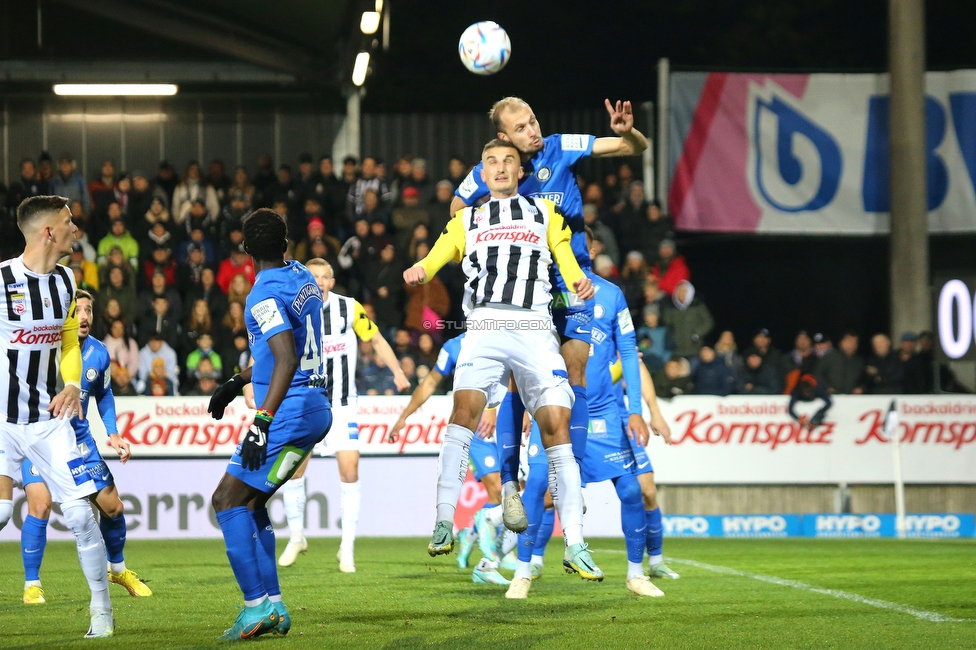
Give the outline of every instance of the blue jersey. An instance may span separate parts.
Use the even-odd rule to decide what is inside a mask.
[[[578,161],[591,155],[595,136],[582,134],[554,134],[544,138],[543,147],[530,161],[522,163],[524,174],[519,183],[519,193],[524,196],[536,196],[548,199],[555,203],[572,231],[571,244],[578,263],[585,270],[589,268],[591,263],[585,239],[582,198],[576,181],[575,166]],[[490,193],[481,176],[483,165],[479,162],[456,190],[455,194],[468,205],[472,205]],[[557,274],[557,288],[565,288],[562,278]]]
[[[461,341],[466,334],[462,333],[444,343],[438,355],[434,368],[439,373],[444,377],[451,375],[455,370],[458,359],[461,346]]]
[[[311,273],[300,263],[291,260],[283,267],[261,270],[246,300],[245,319],[250,347],[253,359],[252,382],[256,404],[261,405],[266,397],[275,362],[267,340],[285,330],[293,333],[299,364],[282,407],[289,403],[287,398],[299,395],[298,391],[307,386],[320,370],[322,364],[317,332],[321,332],[322,294]],[[294,407],[301,409],[302,400],[297,400]]]
[[[87,336],[81,344],[83,369],[81,381],[81,405],[85,419],[81,420],[77,417],[72,418],[71,423],[75,431],[78,443],[87,442],[91,437],[90,426],[87,418],[89,398],[95,397],[98,410],[108,434],[118,433],[115,402],[111,387],[110,367],[111,361],[109,353],[105,345],[93,336]]]
[[[594,284],[595,292],[591,330],[590,356],[586,371],[587,401],[591,413],[616,409],[617,400],[609,368],[616,361],[618,353],[621,359],[631,413],[641,414],[641,386],[639,360],[637,353],[635,329],[622,291],[614,284],[592,273],[586,272]]]

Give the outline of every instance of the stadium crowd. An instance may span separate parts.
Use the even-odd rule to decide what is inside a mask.
[[[345,158],[337,168],[330,156],[301,155],[296,168],[261,155],[253,172],[241,166],[231,172],[217,159],[206,170],[191,160],[180,173],[166,160],[155,170],[119,171],[110,159],[103,162],[95,179],[85,181],[70,153],[53,160],[47,153],[21,162],[18,179],[7,188],[0,184],[0,257],[5,260],[21,253],[24,241],[16,225],[16,206],[30,195],[55,194],[67,197],[79,236],[66,263],[74,271],[77,285],[96,296],[95,336],[105,342],[111,352],[113,389],[116,395],[206,395],[250,362],[243,307],[256,273],[242,246],[241,220],[255,208],[270,207],[286,219],[290,236],[287,256],[302,262],[318,256],[331,262],[337,278],[336,292],[357,298],[390,342],[414,388],[433,366],[441,343],[461,320],[462,275],[450,264],[425,286],[405,286],[401,271],[424,256],[449,219],[451,199],[470,168],[460,157],[452,158],[443,180],[434,181],[423,158],[401,157],[389,168],[377,157]],[[904,333],[896,349],[883,333],[871,337],[871,358],[858,356],[859,334],[846,331],[834,345],[826,334],[799,332],[788,355],[777,349],[764,328],[741,348],[730,331],[716,330],[714,319],[691,281],[690,268],[674,242],[674,224],[656,203],[645,200],[643,185],[626,162],[598,183],[578,177],[586,222],[595,236],[594,272],[622,287],[633,315],[640,349],[660,396],[789,393],[802,375],[811,375],[831,393],[931,393],[935,388],[932,332]],[[392,373],[363,341],[357,380],[361,394],[395,394]]]

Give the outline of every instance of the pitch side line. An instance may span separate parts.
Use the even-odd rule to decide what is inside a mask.
[[[787,587],[798,589],[864,604],[883,609],[910,615],[920,619],[932,622],[969,622],[969,620],[954,618],[934,612],[919,609],[905,605],[859,595],[854,593],[833,589],[828,589],[778,577],[752,573],[722,566],[718,566],[692,560],[669,557],[669,561],[688,565],[715,573],[738,576]]]

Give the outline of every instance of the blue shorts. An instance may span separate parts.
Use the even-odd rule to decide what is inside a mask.
[[[619,410],[614,406],[608,409],[591,410],[585,456],[581,471],[583,483],[593,483],[613,479],[627,474],[636,475],[652,471],[649,460],[643,448],[634,449],[626,430],[626,425],[622,418]]]
[[[332,423],[332,410],[324,389],[304,388],[297,396],[290,392],[282,406],[276,414],[269,430],[267,457],[264,464],[256,470],[246,470],[241,466],[240,446],[239,444],[227,467],[227,473],[263,492],[272,493],[288,480],[315,445],[325,437]]]
[[[638,441],[626,434],[627,421],[630,414],[625,411],[618,411],[623,422],[625,433],[625,438],[630,446],[632,452],[637,463],[635,467],[637,468],[636,474],[652,473],[654,470],[646,450],[646,446],[640,445]]]
[[[481,481],[483,477],[489,474],[499,472],[499,465],[497,445],[494,441],[490,442],[483,440],[476,434],[470,445],[469,454],[471,468],[476,480]]]
[[[114,484],[114,478],[93,441],[89,435],[89,440],[82,443],[87,446],[88,452],[84,456],[84,469],[80,480],[93,479],[96,489],[99,493],[103,489]],[[28,484],[44,482],[36,468],[30,460],[25,458],[22,465],[22,476],[21,487],[25,489]]]
[[[552,265],[550,276],[552,284],[552,298],[551,309],[553,322],[558,334],[562,337],[581,340],[589,344],[591,340],[591,324],[594,318],[593,306],[594,300],[583,302],[571,291],[567,288],[561,275]],[[584,266],[582,271],[589,272],[589,266]]]

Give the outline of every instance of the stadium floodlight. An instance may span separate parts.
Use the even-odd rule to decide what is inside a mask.
[[[362,14],[360,25],[361,30],[363,34],[370,35],[375,33],[378,29],[380,22],[380,13],[376,11],[367,11]]]
[[[375,0],[375,12],[378,13],[382,13],[384,4],[384,0]]]
[[[55,94],[65,96],[171,96],[177,94],[178,88],[176,84],[54,84],[53,89]]]
[[[370,56],[368,52],[361,52],[357,54],[352,75],[352,82],[357,86],[362,86],[365,80],[367,74]]]

